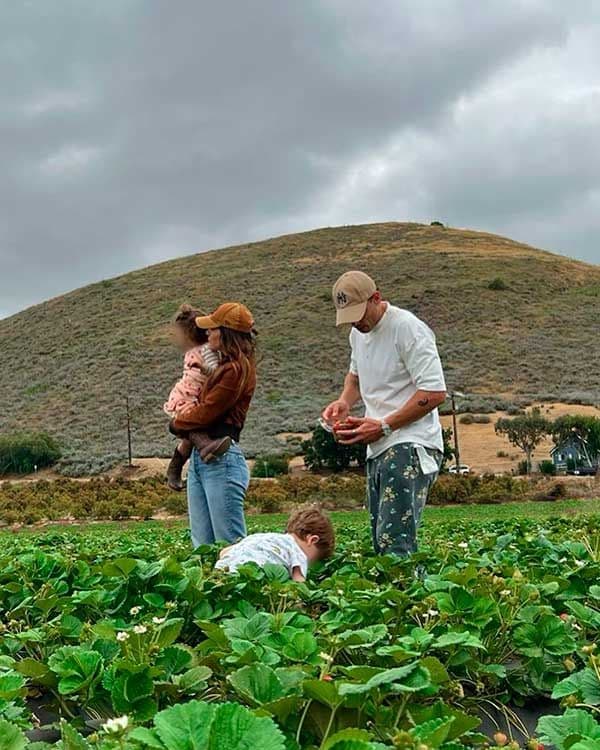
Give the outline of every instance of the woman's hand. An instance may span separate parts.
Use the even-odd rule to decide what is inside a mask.
[[[383,437],[382,421],[375,419],[366,417],[362,418],[347,416],[343,423],[335,427],[335,436],[339,443],[343,445],[351,445],[360,443],[366,445],[375,442]]]

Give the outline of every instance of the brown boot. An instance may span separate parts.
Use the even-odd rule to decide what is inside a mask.
[[[206,463],[211,463],[214,459],[228,451],[231,445],[231,438],[227,436],[222,438],[214,439],[210,438],[206,433],[196,432],[191,432],[189,438],[199,453],[202,460]]]
[[[182,471],[187,459],[187,458],[182,455],[177,448],[176,448],[167,469],[166,477],[169,488],[176,491],[182,491],[184,486],[182,480]]]

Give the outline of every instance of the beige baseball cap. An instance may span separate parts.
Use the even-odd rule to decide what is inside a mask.
[[[336,308],[336,325],[355,323],[362,319],[365,314],[368,300],[377,290],[377,286],[372,278],[362,271],[349,271],[340,276],[334,285],[332,295],[334,304]]]

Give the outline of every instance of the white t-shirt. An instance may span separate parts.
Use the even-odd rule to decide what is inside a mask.
[[[350,372],[358,376],[361,396],[366,408],[366,417],[382,419],[401,408],[418,390],[446,391],[445,381],[434,335],[428,326],[409,311],[388,304],[385,313],[373,330],[363,334],[353,327],[350,334],[351,355]],[[438,411],[435,409],[420,419],[369,445],[367,451],[369,458],[376,457],[392,446],[401,443],[411,443],[443,451],[443,440]]]
[[[291,534],[283,533],[256,533],[246,537],[239,542],[231,546],[217,562],[215,568],[235,572],[239,566],[245,563],[253,562],[262,567],[266,563],[280,564],[287,568],[291,578],[293,567],[299,567],[303,576],[307,576],[308,560],[304,552]]]

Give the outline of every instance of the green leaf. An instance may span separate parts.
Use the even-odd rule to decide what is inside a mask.
[[[195,701],[183,704],[178,704],[158,713],[154,718],[154,724],[157,734],[160,738],[166,750],[203,750],[208,747],[209,740],[212,724],[216,710],[216,705]]]
[[[265,665],[259,663],[249,666],[245,666],[229,675],[227,679],[239,695],[252,703],[259,706],[277,700],[285,695],[285,691],[277,675],[273,669]]]
[[[234,618],[223,623],[223,629],[225,633],[230,640],[236,639],[245,640],[252,642],[256,642],[263,636],[269,633],[271,629],[271,623],[270,616],[266,613],[259,613],[250,618]]]
[[[371,746],[369,733],[365,730],[351,728],[340,731],[331,736],[322,747],[322,750],[344,750],[350,747],[357,750],[370,750]]]
[[[51,670],[59,676],[58,688],[60,693],[64,695],[73,694],[85,690],[100,678],[103,662],[101,655],[97,652],[89,650],[79,646],[66,646],[58,649],[48,658],[48,664]]]
[[[90,750],[91,746],[89,744],[74,728],[69,725],[66,721],[62,720],[60,725],[62,742],[61,743],[61,750]]]
[[[448,737],[454,718],[455,717],[451,716],[446,718],[435,718],[419,725],[410,730],[411,735],[416,738],[419,742],[426,744],[433,748],[438,748]]]
[[[469,648],[484,649],[484,646],[476,636],[467,631],[458,632],[450,631],[436,639],[432,647],[443,649],[458,645]]]
[[[590,713],[580,709],[568,708],[562,716],[547,716],[541,717],[537,724],[536,733],[542,742],[554,745],[561,750],[563,749],[566,738],[573,735],[594,740],[600,740],[600,726]]]
[[[356,630],[346,630],[337,636],[338,645],[344,648],[355,648],[372,646],[386,637],[388,633],[387,626],[383,624],[377,624]]]
[[[292,661],[300,662],[304,663],[308,661],[315,655],[318,650],[318,644],[315,638],[312,634],[305,631],[297,631],[290,640],[284,647],[282,651],[283,655]]]
[[[331,708],[341,705],[343,699],[340,695],[338,689],[338,684],[336,683],[314,679],[303,681],[303,691],[305,696],[317,702],[325,705]]]
[[[27,740],[25,736],[18,727],[5,720],[0,720],[0,747],[3,750],[23,750],[27,744]]]
[[[450,679],[448,672],[440,660],[433,656],[427,656],[420,660],[420,665],[425,668],[426,668],[429,673],[431,680],[434,684],[439,685],[447,683]]]
[[[155,643],[161,648],[164,648],[171,645],[176,640],[180,633],[184,623],[183,618],[173,618],[167,620],[156,628],[154,634]]]
[[[573,602],[567,602],[566,606],[575,616],[579,623],[595,629],[600,629],[600,612],[579,602],[571,601]]]
[[[166,647],[156,660],[156,665],[163,669],[168,677],[170,677],[192,667],[194,660],[194,654],[192,650],[180,644]]]
[[[272,720],[268,718],[257,717],[240,705],[228,703],[216,705],[198,701],[191,701],[184,704],[178,704],[158,713],[154,718],[156,733],[162,742],[165,750],[245,750],[256,747],[262,750],[286,750],[283,736]]]
[[[145,748],[151,748],[157,750],[164,750],[164,745],[157,736],[156,733],[144,727],[136,727],[128,734],[128,739],[134,740],[139,743]]]
[[[557,683],[552,693],[552,699],[559,699],[571,695],[576,694],[581,696],[584,703],[595,706],[600,705],[600,682],[594,670],[587,668],[579,672],[573,674]]]
[[[21,674],[12,671],[4,674],[0,674],[0,699],[10,701],[23,695],[25,691],[25,680]]]
[[[40,685],[48,687],[54,687],[57,683],[56,677],[44,663],[28,657],[16,663],[15,668],[17,671],[29,678],[36,685]]]
[[[103,566],[102,571],[103,575],[109,577],[119,577],[128,578],[138,564],[137,560],[129,558],[120,558],[108,562]]]
[[[245,750],[249,748],[260,748],[260,750],[285,750],[285,741],[283,735],[273,721],[268,718],[257,718],[248,710],[236,704],[227,703],[219,706],[216,711],[207,750]]]
[[[430,686],[431,682],[428,672],[416,663],[385,670],[374,676],[364,683],[355,684],[345,682],[340,684],[338,693],[342,696],[364,694],[376,688],[384,688],[384,692],[389,693],[417,692]]]
[[[189,694],[196,694],[204,689],[207,681],[212,676],[212,670],[205,666],[198,666],[190,669],[183,673],[179,678],[177,682],[177,686],[180,691]]]
[[[600,743],[598,740],[590,739],[581,739],[570,745],[569,744],[568,750],[600,750]]]

